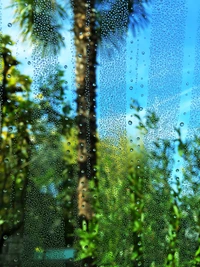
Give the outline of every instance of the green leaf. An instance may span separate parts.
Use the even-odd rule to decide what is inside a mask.
[[[178,146],[178,152],[180,157],[182,157],[184,153],[184,147],[182,143],[180,141],[180,144]]]
[[[168,254],[168,259],[170,262],[173,258],[173,255],[172,254]]]
[[[82,225],[83,232],[84,231],[88,230],[87,229],[87,225],[85,220],[83,220]]]
[[[138,114],[134,114],[135,117],[139,120],[141,120],[140,116]]]
[[[176,205],[174,205],[173,208],[174,211],[176,216],[179,218],[179,213],[178,209]]]
[[[134,231],[138,231],[139,230],[141,225],[140,224],[138,221],[135,221],[134,226]]]
[[[198,263],[200,262],[200,257],[199,257],[194,260]]]
[[[195,254],[195,256],[196,256],[200,255],[200,247],[199,247]]]
[[[134,251],[131,257],[131,260],[135,260],[138,256],[138,252]]]

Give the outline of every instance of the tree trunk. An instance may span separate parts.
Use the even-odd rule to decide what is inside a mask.
[[[77,105],[77,116],[76,121],[78,129],[78,176],[79,182],[77,190],[78,196],[78,213],[80,220],[80,228],[83,218],[87,222],[93,217],[93,213],[90,201],[90,195],[88,182],[91,180],[95,180],[95,185],[97,188],[96,169],[95,171],[96,161],[96,145],[97,141],[96,132],[97,128],[96,123],[96,114],[95,110],[96,104],[96,75],[95,71],[97,54],[96,52],[97,36],[95,30],[95,21],[94,0],[87,1],[85,0],[75,0],[72,5],[74,16],[74,27],[76,54],[76,79],[77,97],[76,101]]]

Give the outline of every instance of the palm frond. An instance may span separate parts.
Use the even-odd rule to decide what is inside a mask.
[[[13,23],[18,23],[21,30],[21,34],[23,41],[27,40],[33,44],[40,43],[40,46],[43,50],[43,55],[45,55],[45,51],[49,50],[56,54],[60,51],[61,47],[65,46],[62,36],[61,31],[63,28],[62,20],[67,19],[67,13],[64,7],[63,7],[53,0],[46,0],[45,2],[30,0],[12,0],[12,4],[7,8],[14,8],[14,18]]]
[[[150,16],[147,12],[146,7],[152,0],[127,0],[126,4],[127,4],[128,13],[123,13],[123,6],[126,6],[124,2],[123,3],[119,0],[110,1],[106,8],[103,0],[96,0],[96,35],[97,33],[99,43],[102,44],[102,40],[105,38],[111,45],[118,49],[120,48],[122,42],[126,37],[125,31],[127,31],[129,26],[135,38],[137,31],[145,29],[148,25],[150,21]],[[113,37],[117,34],[119,40],[117,43],[112,41]],[[112,48],[110,48],[107,54],[111,55]]]
[[[146,9],[145,5],[151,3],[151,0],[129,0],[128,3],[128,10],[129,14],[128,21],[129,26],[133,34],[133,36],[137,36],[136,35],[137,30],[144,30],[149,24],[150,20],[150,16]]]

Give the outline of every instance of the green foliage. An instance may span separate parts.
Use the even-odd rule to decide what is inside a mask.
[[[1,246],[5,240],[4,237],[12,235],[21,229],[24,224],[25,216],[25,203],[32,186],[38,194],[47,189],[47,195],[43,194],[46,210],[51,213],[52,205],[56,207],[56,211],[59,216],[64,216],[67,222],[69,217],[66,211],[66,199],[71,200],[70,183],[65,177],[65,171],[72,169],[72,165],[66,153],[64,145],[66,138],[70,137],[72,121],[69,115],[70,109],[69,104],[65,101],[63,72],[58,68],[56,77],[50,76],[48,81],[40,89],[40,95],[35,99],[31,98],[31,80],[29,76],[24,75],[19,72],[16,67],[19,63],[12,55],[12,47],[13,43],[9,36],[2,36],[2,56],[1,103],[1,113],[0,166],[0,204],[1,208],[0,212]],[[66,223],[67,232],[73,229],[70,223]],[[51,200],[48,206],[45,198]],[[54,196],[62,192],[56,200]],[[62,197],[65,191],[65,198]],[[54,185],[54,195],[52,191]],[[37,213],[33,215],[37,218]],[[60,189],[64,186],[65,190]],[[67,207],[71,207],[70,203]]]
[[[142,212],[143,207],[142,194],[142,186],[143,182],[140,176],[142,176],[143,172],[139,167],[139,164],[143,164],[145,155],[137,151],[137,147],[132,144],[127,144],[123,137],[118,147],[114,147],[111,140],[100,141],[98,145],[98,174],[99,186],[98,190],[94,195],[95,200],[94,203],[96,213],[95,217],[89,224],[89,232],[84,232],[82,229],[77,232],[80,238],[79,251],[77,259],[85,258],[91,256],[95,258],[97,264],[101,264],[107,266],[123,266],[120,264],[126,264],[126,266],[131,266],[130,259],[134,260],[140,255],[141,257],[141,248],[135,255],[135,246],[139,247],[141,240],[140,235],[142,228],[142,223],[143,219]],[[125,150],[123,153],[123,147],[126,147],[126,157],[123,157]],[[137,242],[134,246],[132,242],[132,238]],[[135,170],[133,166],[134,163],[138,168]],[[126,177],[128,169],[128,180]],[[88,245],[87,249],[83,248]],[[128,158],[128,165],[126,162]]]
[[[89,228],[87,232],[86,229],[86,223],[87,222],[83,221],[83,228],[81,229],[77,229],[76,231],[76,235],[78,235],[80,239],[80,244],[76,247],[81,249],[78,252],[76,260],[78,260],[77,261],[88,257],[93,256],[97,253],[95,253],[97,250],[97,243],[96,243],[98,232],[98,228],[97,219],[93,219],[89,224]]]
[[[141,141],[140,146],[122,138],[122,142],[116,147],[112,145],[112,140],[100,140],[98,148],[98,173],[99,185],[94,204],[96,215],[90,223],[89,232],[78,230],[80,241],[78,248],[77,260],[92,256],[96,264],[100,266],[144,266],[144,262],[150,266],[167,266],[171,267],[188,266],[198,266],[199,262],[199,208],[198,210],[199,196],[198,183],[194,184],[194,173],[197,173],[199,168],[199,155],[197,148],[199,141],[197,137],[193,140],[183,142],[180,129],[176,129],[178,136],[176,140],[157,139],[154,143],[151,150],[147,150]],[[155,129],[159,120],[155,114],[148,112],[143,122],[139,114],[139,105],[134,107],[139,123],[138,129],[145,135],[151,129]],[[176,152],[185,159],[184,169],[173,172],[174,164],[174,156]],[[185,183],[188,183],[193,189],[194,194],[183,192]],[[184,154],[179,153],[179,143],[184,147]],[[123,152],[119,153],[120,148],[126,148],[125,158]],[[176,150],[174,145],[177,140],[179,142]],[[92,231],[96,228],[96,232]]]
[[[16,65],[20,63],[12,56],[12,52],[9,47],[14,44],[13,43],[8,35],[2,37],[2,65],[1,96],[1,130],[0,151],[1,149],[0,158],[0,174],[1,178],[0,183],[0,189],[1,193],[0,198],[1,214],[0,212],[1,228],[1,241],[4,235],[8,235],[13,229],[17,230],[23,224],[24,215],[22,207],[25,199],[25,191],[27,183],[28,165],[30,160],[29,149],[30,136],[29,125],[29,120],[30,118],[29,113],[32,108],[34,109],[35,105],[29,99],[31,80],[28,76],[23,75],[16,69]]]
[[[111,140],[100,140],[98,150],[98,171],[99,189],[90,184],[95,216],[89,223],[89,232],[85,231],[85,226],[75,232],[79,237],[77,260],[92,256],[99,266],[145,266],[167,266],[174,267],[199,266],[200,259],[199,234],[200,226],[199,215],[199,183],[197,179],[200,167],[199,145],[200,139],[196,136],[191,140],[182,141],[181,130],[175,128],[178,136],[175,140],[156,139],[154,146],[149,152],[142,144],[138,145],[122,139],[118,147],[114,147]],[[2,113],[0,171],[1,176],[0,187],[2,193],[0,197],[1,211],[0,216],[1,237],[17,230],[24,222],[24,202],[27,189],[27,178],[31,171],[35,183],[29,185],[29,190],[35,191],[39,197],[32,203],[30,198],[29,208],[34,218],[29,224],[34,228],[37,222],[37,231],[32,232],[32,249],[35,245],[43,247],[47,247],[49,231],[56,245],[57,230],[62,223],[60,217],[64,214],[67,239],[73,230],[72,221],[72,200],[75,196],[75,178],[76,144],[75,137],[76,129],[71,129],[72,123],[68,115],[70,111],[69,105],[65,105],[62,71],[58,70],[57,80],[52,75],[46,85],[42,85],[38,96],[39,104],[30,100],[30,78],[21,74],[15,67],[18,63],[7,46],[13,43],[8,36],[4,36],[2,41],[3,55],[3,74],[1,80],[3,86],[1,111]],[[29,0],[24,1],[18,0],[16,12],[15,22],[20,21],[20,26],[24,28],[23,34],[30,37],[33,43],[37,39],[44,47],[48,46],[55,54],[64,42],[59,32],[61,25],[55,25],[54,11],[57,10],[61,18],[65,18],[65,11],[56,5],[54,1],[39,1],[37,7]],[[140,132],[141,136],[156,128],[159,119],[155,113],[147,113],[144,122],[139,114],[140,109],[138,103],[132,106],[136,111],[135,117],[139,120],[137,128]],[[173,172],[175,150],[184,162],[184,169]],[[47,188],[54,185],[56,191],[56,199],[52,194],[41,192],[42,187]],[[97,25],[101,25],[103,15],[97,11]],[[111,32],[115,32],[116,28],[112,26],[116,19],[110,16]],[[133,1],[128,1],[128,6],[131,16]],[[40,204],[46,209],[46,213],[40,213]],[[146,24],[145,13],[139,15]],[[117,1],[111,8],[110,13],[116,9]],[[45,223],[48,219],[50,214],[50,223],[47,228]],[[61,110],[55,109],[58,105],[62,106]],[[46,6],[51,6],[47,13]]]

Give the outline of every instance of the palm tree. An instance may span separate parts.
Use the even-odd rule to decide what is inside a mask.
[[[119,27],[115,28],[116,22],[119,18],[113,16],[117,8],[120,13],[120,6],[125,5],[127,9],[128,13],[127,17],[120,17],[129,24],[134,34],[137,28],[144,28],[148,23],[148,18],[144,4],[150,2],[150,0],[130,0],[122,1],[118,0],[112,1],[108,6],[105,13],[103,9],[105,4],[103,0],[71,0],[71,6],[73,11],[74,23],[73,21],[74,42],[76,50],[76,96],[77,110],[76,125],[78,129],[78,157],[77,161],[78,165],[78,176],[77,199],[80,228],[84,219],[87,223],[92,218],[93,212],[90,203],[89,181],[93,180],[97,189],[98,183],[96,177],[96,168],[97,156],[96,152],[97,136],[96,111],[96,88],[97,45],[102,43],[101,28],[103,21],[108,25],[106,31],[104,27],[104,37],[110,37],[117,32],[119,40],[125,37]],[[56,25],[56,18],[60,17],[62,18],[66,17],[65,9],[60,6],[55,0],[48,0],[40,4],[32,0],[13,0],[14,6],[17,2],[16,11],[15,21],[20,23],[20,27],[27,30],[22,34],[30,37],[32,42],[39,41],[43,48],[44,54],[47,47],[51,47],[52,51],[56,54],[63,43],[62,38],[60,33],[61,25]],[[92,261],[90,258],[86,263],[90,266]],[[48,10],[50,10],[44,19],[44,15]],[[112,42],[112,38],[108,39]],[[51,33],[49,38],[48,33]]]
[[[89,187],[88,182],[91,180],[95,181],[95,186],[98,187],[98,183],[96,177],[96,168],[97,157],[96,150],[97,138],[96,109],[96,88],[97,45],[102,43],[102,37],[100,33],[102,22],[106,22],[108,26],[104,33],[104,37],[108,37],[117,32],[119,39],[124,38],[123,33],[120,29],[115,27],[115,22],[120,19],[112,15],[117,8],[120,13],[120,6],[125,5],[128,11],[127,17],[119,17],[126,20],[135,35],[136,28],[143,28],[147,26],[148,22],[148,15],[144,6],[151,0],[130,0],[122,1],[118,0],[112,1],[107,7],[106,12],[102,11],[105,4],[103,0],[71,0],[71,6],[73,11],[74,21],[73,27],[74,37],[74,42],[76,50],[76,94],[77,112],[76,123],[78,130],[78,180],[79,182],[77,190],[78,198],[78,214],[80,218],[80,227],[83,220],[89,221],[93,216],[93,212],[90,204]],[[29,36],[32,42],[39,41],[44,50],[50,46],[54,53],[57,53],[63,43],[62,37],[60,33],[61,28],[61,24],[56,25],[57,17],[66,18],[66,13],[65,8],[61,7],[55,0],[48,0],[40,3],[33,0],[13,0],[13,6],[15,6],[15,22],[19,22],[23,32],[24,38]],[[112,38],[108,38],[110,39],[112,43]]]
[[[74,35],[74,41],[76,49],[76,74],[77,96],[76,102],[77,104],[77,124],[79,133],[78,134],[78,163],[79,167],[78,206],[79,215],[84,219],[90,220],[93,214],[90,204],[90,198],[84,193],[88,191],[88,180],[95,180],[95,186],[98,187],[98,181],[95,179],[96,175],[95,165],[97,160],[96,155],[97,132],[96,117],[96,73],[97,45],[102,42],[102,38],[100,30],[103,22],[107,22],[108,28],[104,33],[104,37],[108,37],[117,31],[118,35],[120,35],[115,26],[116,22],[112,15],[116,9],[120,10],[120,1],[113,1],[113,3],[106,12],[103,12],[103,1],[94,0],[86,1],[72,1],[72,5],[74,17],[74,23],[73,27]],[[139,1],[127,0],[129,16],[127,18],[135,35],[136,27],[144,27],[148,22],[147,15],[144,7],[144,3],[149,1]],[[81,219],[79,223],[83,223]],[[112,41],[112,38],[108,38]]]

